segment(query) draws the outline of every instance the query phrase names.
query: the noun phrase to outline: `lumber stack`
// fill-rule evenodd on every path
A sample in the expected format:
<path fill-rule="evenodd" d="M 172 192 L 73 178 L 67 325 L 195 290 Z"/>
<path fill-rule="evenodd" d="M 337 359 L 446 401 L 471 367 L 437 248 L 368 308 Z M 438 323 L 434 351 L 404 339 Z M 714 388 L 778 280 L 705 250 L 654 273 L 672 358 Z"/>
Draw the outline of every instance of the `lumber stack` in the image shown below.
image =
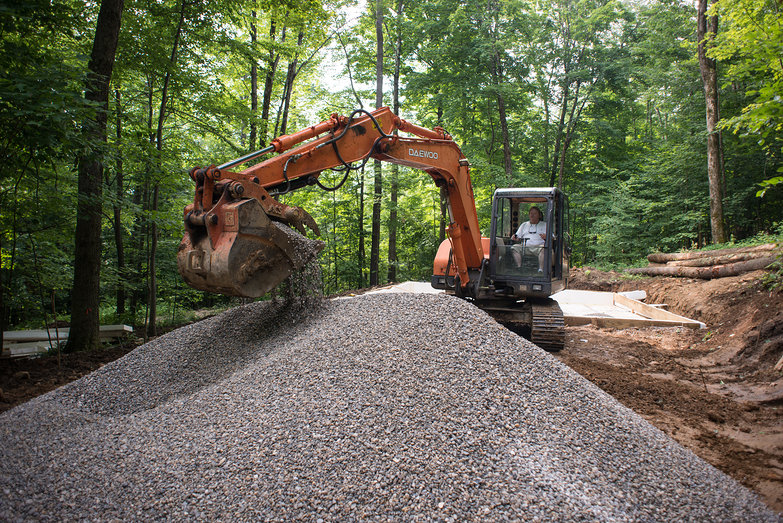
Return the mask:
<path fill-rule="evenodd" d="M 630 273 L 657 276 L 661 275 L 706 279 L 726 277 L 766 268 L 781 254 L 781 247 L 777 242 L 750 247 L 743 247 L 706 251 L 697 251 L 674 253 L 655 253 L 648 255 L 649 266 L 626 270 Z"/>

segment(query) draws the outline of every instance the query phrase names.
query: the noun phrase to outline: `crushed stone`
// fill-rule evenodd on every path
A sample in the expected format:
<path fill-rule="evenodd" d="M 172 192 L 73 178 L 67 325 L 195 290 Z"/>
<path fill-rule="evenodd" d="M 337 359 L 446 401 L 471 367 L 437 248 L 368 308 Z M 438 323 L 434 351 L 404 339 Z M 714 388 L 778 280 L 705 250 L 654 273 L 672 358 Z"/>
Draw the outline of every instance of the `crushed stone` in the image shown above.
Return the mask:
<path fill-rule="evenodd" d="M 293 302 L 277 300 L 253 303 L 164 335 L 79 380 L 0 415 L 0 520 L 269 520 L 350 521 L 359 519 L 593 521 L 780 521 L 752 492 L 691 453 L 545 352 L 507 330 L 467 302 L 444 295 L 388 294 L 324 301 Z"/>

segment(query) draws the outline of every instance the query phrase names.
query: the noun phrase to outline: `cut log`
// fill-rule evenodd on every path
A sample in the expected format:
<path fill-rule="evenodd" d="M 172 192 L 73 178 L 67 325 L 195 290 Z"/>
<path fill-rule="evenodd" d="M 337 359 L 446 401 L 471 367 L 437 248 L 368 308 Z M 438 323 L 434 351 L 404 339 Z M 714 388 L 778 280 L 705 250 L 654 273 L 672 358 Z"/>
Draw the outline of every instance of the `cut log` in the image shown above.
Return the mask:
<path fill-rule="evenodd" d="M 642 274 L 656 276 L 662 275 L 694 278 L 701 279 L 711 279 L 732 276 L 764 268 L 776 260 L 776 256 L 769 256 L 740 262 L 708 267 L 688 267 L 678 266 L 648 267 L 629 269 L 626 272 L 633 274 Z"/>
<path fill-rule="evenodd" d="M 770 256 L 770 251 L 759 251 L 755 252 L 742 252 L 734 254 L 715 256 L 686 260 L 669 261 L 667 265 L 674 266 L 703 267 L 722 265 L 760 258 L 765 258 Z"/>
<path fill-rule="evenodd" d="M 741 247 L 715 250 L 711 251 L 696 251 L 676 253 L 655 253 L 648 255 L 648 261 L 654 263 L 665 263 L 677 260 L 687 260 L 708 257 L 713 257 L 740 253 L 772 251 L 780 247 L 778 244 L 765 244 L 751 247 Z"/>

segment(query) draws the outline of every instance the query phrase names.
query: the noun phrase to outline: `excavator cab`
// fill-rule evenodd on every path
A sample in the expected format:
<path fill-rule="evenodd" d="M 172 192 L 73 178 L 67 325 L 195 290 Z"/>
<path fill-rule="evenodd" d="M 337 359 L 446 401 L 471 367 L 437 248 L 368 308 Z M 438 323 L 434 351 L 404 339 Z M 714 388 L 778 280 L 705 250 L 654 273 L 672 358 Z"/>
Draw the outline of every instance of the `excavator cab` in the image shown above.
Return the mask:
<path fill-rule="evenodd" d="M 489 278 L 492 282 L 495 294 L 507 295 L 520 298 L 529 297 L 546 297 L 565 288 L 567 283 L 569 267 L 570 241 L 568 234 L 568 202 L 563 192 L 556 188 L 497 189 L 493 197 L 492 218 L 489 240 Z M 534 224 L 531 216 L 540 213 L 538 222 Z M 517 238 L 517 233 L 527 237 Z M 525 221 L 529 224 L 521 228 Z"/>
<path fill-rule="evenodd" d="M 431 283 L 434 288 L 471 300 L 500 323 L 549 351 L 559 351 L 564 347 L 565 333 L 563 312 L 551 295 L 566 288 L 568 278 L 571 247 L 568 232 L 568 199 L 558 188 L 507 188 L 496 190 L 493 197 L 492 214 L 489 237 L 481 237 L 484 260 L 480 268 L 468 271 L 470 278 L 468 285 L 462 286 L 455 264 L 454 247 L 458 243 L 449 238 L 442 243 L 435 258 Z M 542 214 L 536 224 L 529 218 L 533 207 Z M 520 231 L 520 226 L 528 221 L 532 224 Z M 517 239 L 517 232 L 524 232 L 521 239 Z"/>

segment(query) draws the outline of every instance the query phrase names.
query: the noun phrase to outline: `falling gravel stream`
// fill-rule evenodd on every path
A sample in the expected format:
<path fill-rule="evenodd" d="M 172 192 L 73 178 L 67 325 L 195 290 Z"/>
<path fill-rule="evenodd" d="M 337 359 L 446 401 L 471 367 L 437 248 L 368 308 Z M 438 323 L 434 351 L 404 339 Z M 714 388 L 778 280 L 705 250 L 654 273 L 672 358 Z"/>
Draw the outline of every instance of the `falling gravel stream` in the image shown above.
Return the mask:
<path fill-rule="evenodd" d="M 303 304 L 279 301 L 255 302 L 159 337 L 88 376 L 0 415 L 0 521 L 134 520 L 265 520 L 348 521 L 362 519 L 397 520 L 780 521 L 751 492 L 692 454 L 548 354 L 505 329 L 467 302 L 442 295 L 381 294 Z"/>

